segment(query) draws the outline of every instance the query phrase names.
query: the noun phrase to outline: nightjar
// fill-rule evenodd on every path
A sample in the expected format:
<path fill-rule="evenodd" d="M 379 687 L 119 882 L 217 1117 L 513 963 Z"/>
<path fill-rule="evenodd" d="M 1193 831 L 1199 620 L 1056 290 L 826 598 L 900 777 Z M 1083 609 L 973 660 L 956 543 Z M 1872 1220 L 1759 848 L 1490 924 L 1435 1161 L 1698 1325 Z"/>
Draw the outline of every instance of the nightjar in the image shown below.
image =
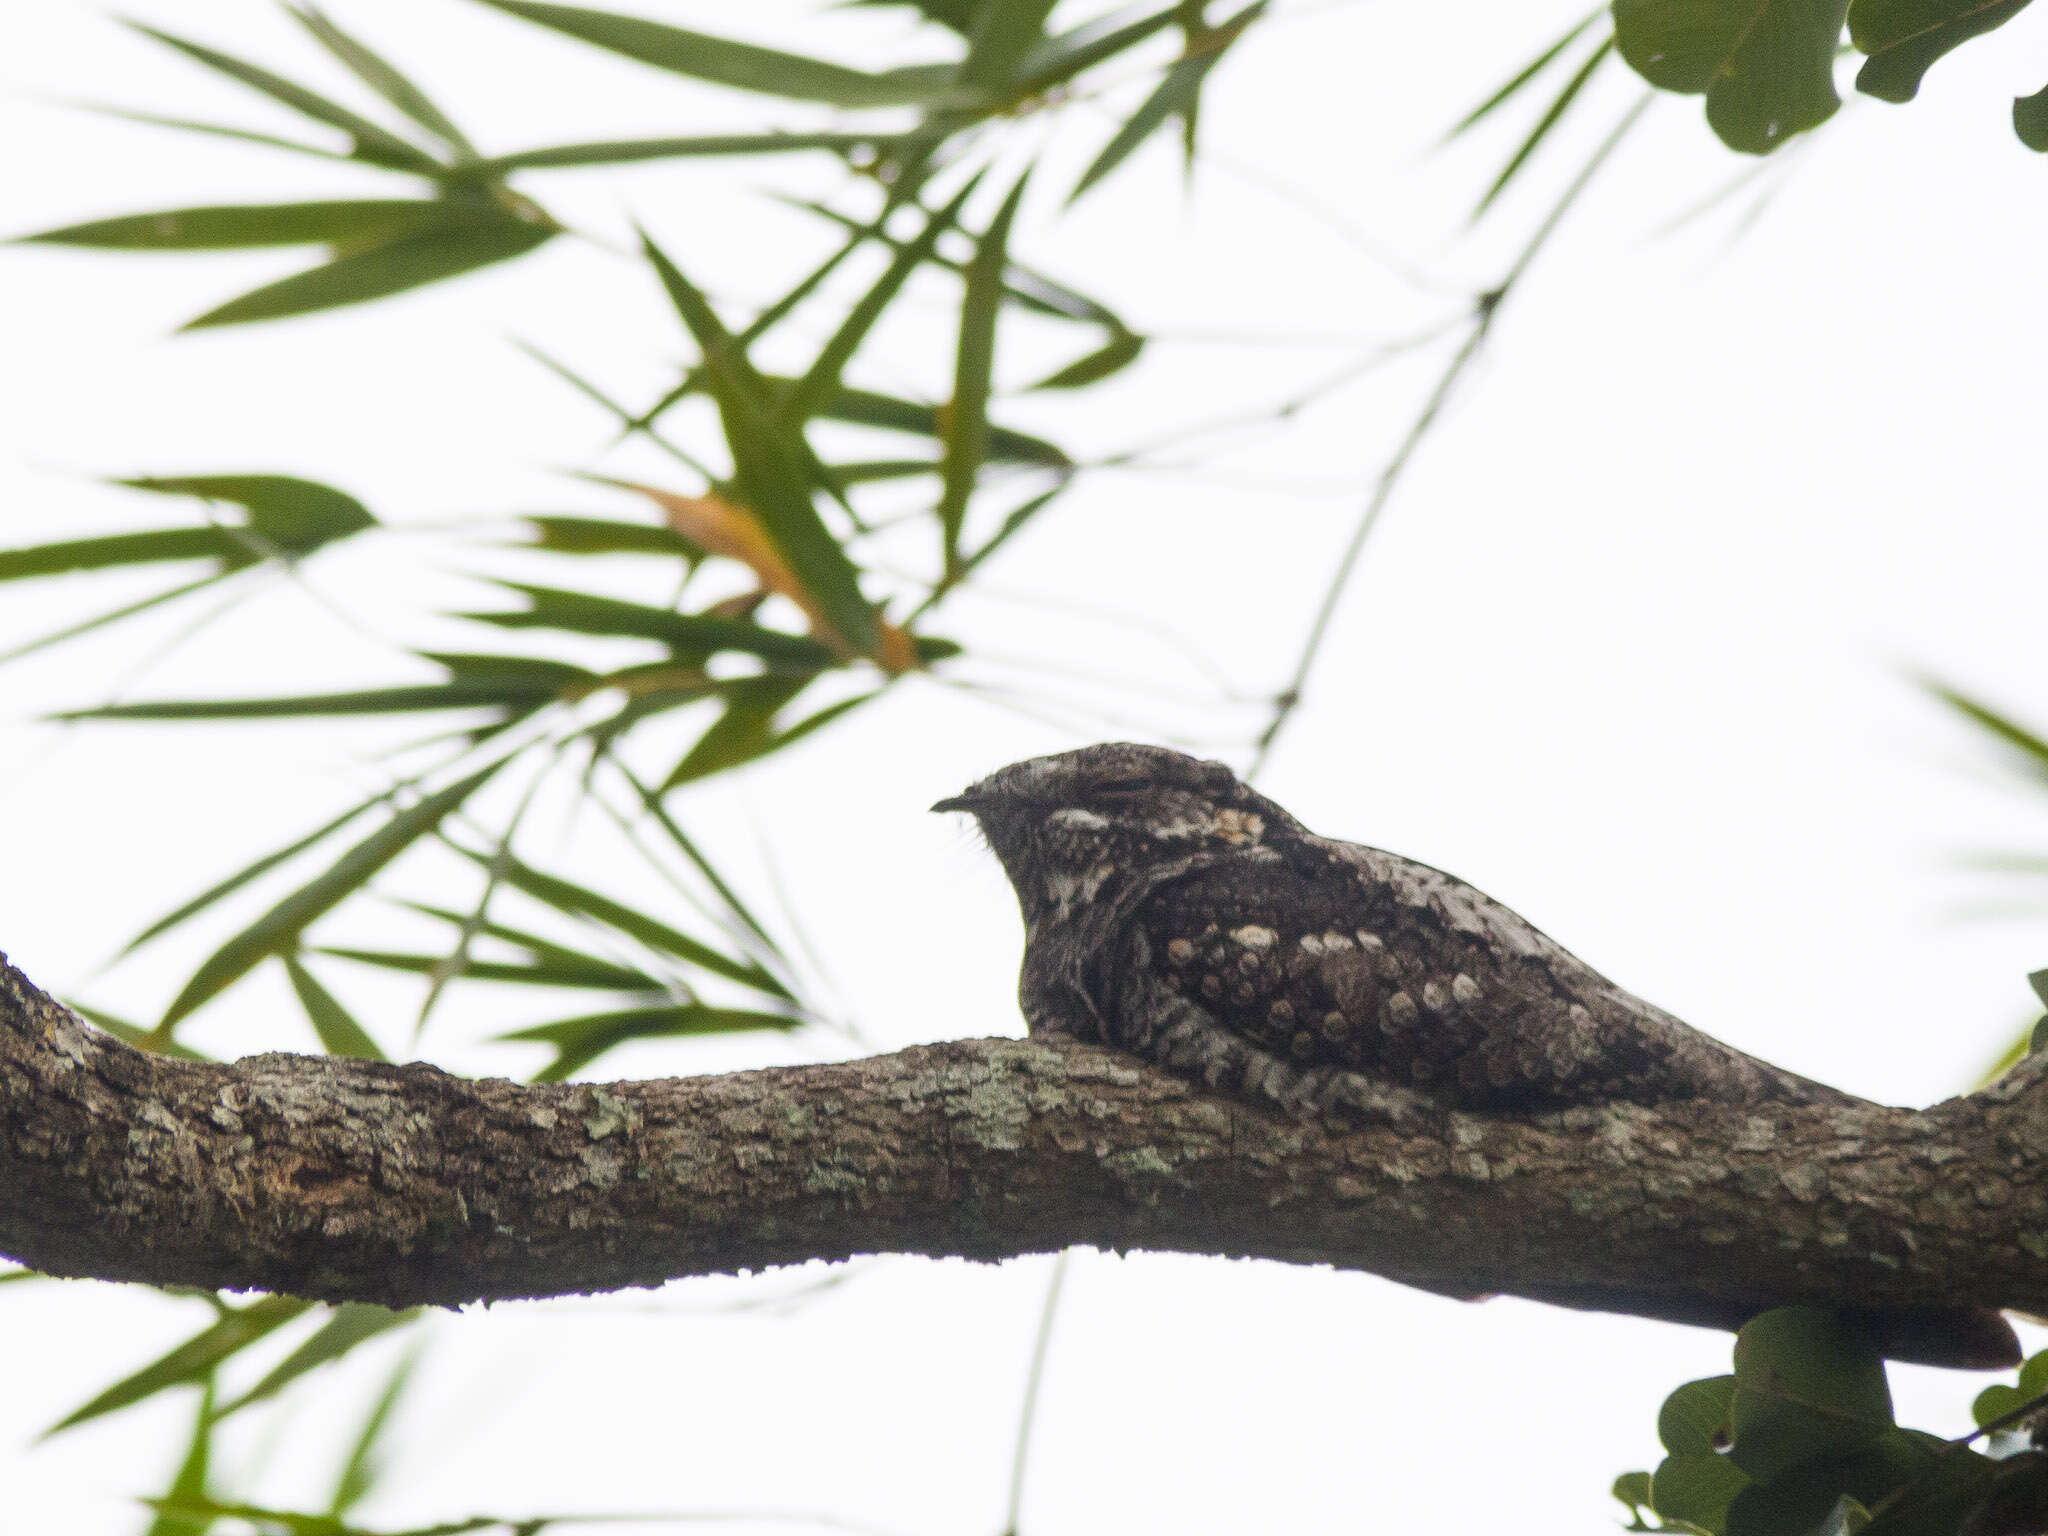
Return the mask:
<path fill-rule="evenodd" d="M 1130 1050 L 1218 1089 L 1281 1106 L 1393 1117 L 1430 1104 L 1464 1110 L 1529 1111 L 1592 1103 L 1703 1098 L 1724 1102 L 1855 1103 L 1848 1095 L 1744 1055 L 1618 988 L 1506 907 L 1451 876 L 1395 854 L 1315 835 L 1220 764 L 1140 744 L 1108 743 L 1010 765 L 933 808 L 972 812 L 1017 892 L 1028 933 L 1019 994 L 1032 1034 L 1061 1033 Z"/>

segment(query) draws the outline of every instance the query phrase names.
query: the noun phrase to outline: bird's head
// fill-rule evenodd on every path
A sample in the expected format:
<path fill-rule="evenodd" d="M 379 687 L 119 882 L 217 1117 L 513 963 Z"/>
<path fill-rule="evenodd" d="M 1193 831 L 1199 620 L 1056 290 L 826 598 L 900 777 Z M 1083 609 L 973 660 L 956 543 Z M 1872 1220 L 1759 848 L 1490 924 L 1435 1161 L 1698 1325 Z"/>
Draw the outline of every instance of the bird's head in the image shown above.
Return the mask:
<path fill-rule="evenodd" d="M 1104 882 L 1119 874 L 1198 852 L 1249 848 L 1296 824 L 1284 810 L 1243 784 L 1227 766 L 1163 748 L 1131 743 L 1107 743 L 1010 764 L 931 808 L 972 813 L 1015 887 L 1029 918 L 1045 907 L 1062 911 L 1077 898 L 1093 899 Z"/>

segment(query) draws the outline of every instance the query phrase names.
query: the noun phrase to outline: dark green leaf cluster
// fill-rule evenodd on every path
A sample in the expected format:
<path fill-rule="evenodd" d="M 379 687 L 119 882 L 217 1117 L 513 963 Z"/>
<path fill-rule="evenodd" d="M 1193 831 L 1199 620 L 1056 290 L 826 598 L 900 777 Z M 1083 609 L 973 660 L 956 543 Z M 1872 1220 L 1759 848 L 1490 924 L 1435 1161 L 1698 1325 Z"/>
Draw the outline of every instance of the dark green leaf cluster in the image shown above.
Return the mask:
<path fill-rule="evenodd" d="M 1765 154 L 1830 117 L 1841 106 L 1833 76 L 1846 25 L 1849 41 L 1865 58 L 1855 80 L 1859 92 L 1894 103 L 1912 100 L 1928 68 L 1958 45 L 2002 25 L 2025 8 L 2029 0 L 1613 0 L 1612 11 L 1620 54 L 1643 78 L 1661 89 L 1706 96 L 1706 119 L 1723 142 L 1746 153 Z M 2014 128 L 2028 148 L 2048 150 L 2041 95 L 2018 98 L 2013 105 Z"/>
<path fill-rule="evenodd" d="M 1653 1472 L 1624 1474 L 1612 1491 L 1633 1515 L 1630 1529 L 1702 1533 L 1717 1536 L 1958 1536 L 1995 1496 L 2012 1497 L 2012 1470 L 1970 1448 L 1971 1440 L 2041 1407 L 2048 1382 L 2048 1355 L 2036 1356 L 2021 1369 L 2018 1387 L 1990 1387 L 1976 1402 L 1977 1431 L 1952 1441 L 1896 1424 L 1883 1360 L 1850 1325 L 1828 1309 L 1794 1306 L 1765 1313 L 1743 1327 L 1736 1342 L 1733 1374 L 1686 1383 L 1666 1398 L 1656 1425 L 1667 1456 Z"/>

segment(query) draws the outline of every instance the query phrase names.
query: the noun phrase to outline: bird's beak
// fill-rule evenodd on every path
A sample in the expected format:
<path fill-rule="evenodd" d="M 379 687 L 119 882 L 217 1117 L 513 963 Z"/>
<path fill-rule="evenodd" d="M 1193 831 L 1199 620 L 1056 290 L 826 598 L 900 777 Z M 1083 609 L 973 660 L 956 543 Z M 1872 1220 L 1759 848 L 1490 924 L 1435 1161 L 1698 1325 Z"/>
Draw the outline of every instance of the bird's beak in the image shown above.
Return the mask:
<path fill-rule="evenodd" d="M 943 799 L 933 804 L 929 809 L 933 812 L 975 811 L 981 802 L 970 792 L 964 792 L 958 795 Z"/>

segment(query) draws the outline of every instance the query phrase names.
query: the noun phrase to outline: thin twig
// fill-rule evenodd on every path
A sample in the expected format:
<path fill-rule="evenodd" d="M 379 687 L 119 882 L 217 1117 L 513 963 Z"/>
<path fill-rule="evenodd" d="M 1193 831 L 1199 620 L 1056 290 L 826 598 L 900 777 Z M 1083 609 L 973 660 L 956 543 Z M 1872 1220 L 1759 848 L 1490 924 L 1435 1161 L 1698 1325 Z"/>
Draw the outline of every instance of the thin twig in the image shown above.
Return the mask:
<path fill-rule="evenodd" d="M 1445 368 L 1408 431 L 1382 471 L 1319 604 L 1293 675 L 1280 693 L 1272 719 L 1258 741 L 1248 773 L 1256 775 L 1265 764 L 1278 737 L 1298 709 L 1307 682 L 1324 646 L 1333 617 L 1366 543 L 1413 458 L 1438 421 L 1445 406 L 1489 336 L 1501 307 L 1587 186 L 1651 103 L 1648 91 L 1617 122 L 1530 237 L 1498 285 L 1475 299 L 1470 331 Z"/>
<path fill-rule="evenodd" d="M 1042 1306 L 1038 1330 L 1022 1402 L 1004 1526 L 1004 1536 L 1019 1536 L 1020 1514 L 1038 1408 L 1052 1336 L 1074 1249 L 1063 1249 L 1054 1260 Z"/>

